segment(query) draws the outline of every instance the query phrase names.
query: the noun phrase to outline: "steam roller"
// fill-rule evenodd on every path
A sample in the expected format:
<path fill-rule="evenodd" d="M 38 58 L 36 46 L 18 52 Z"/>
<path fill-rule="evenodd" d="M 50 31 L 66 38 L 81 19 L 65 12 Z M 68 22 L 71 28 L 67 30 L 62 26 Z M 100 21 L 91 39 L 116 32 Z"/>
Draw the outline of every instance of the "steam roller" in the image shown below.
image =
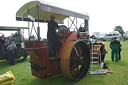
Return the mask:
<path fill-rule="evenodd" d="M 37 77 L 40 78 L 45 78 L 56 75 L 62 73 L 68 78 L 74 80 L 74 81 L 78 81 L 84 78 L 86 75 L 89 69 L 90 65 L 90 56 L 89 45 L 90 47 L 89 40 L 89 29 L 88 24 L 89 18 L 88 14 L 83 14 L 75 12 L 65 9 L 47 4 L 41 1 L 32 1 L 25 4 L 17 11 L 16 16 L 16 20 L 21 21 L 28 21 L 28 25 L 29 31 L 28 29 L 29 40 L 24 43 L 26 52 L 28 53 L 30 57 L 30 61 L 31 71 L 32 75 Z M 56 30 L 55 34 L 56 34 L 57 43 L 58 51 L 59 52 L 55 53 L 59 55 L 55 55 L 54 51 L 55 48 L 52 49 L 53 54 L 51 55 L 53 56 L 49 56 L 48 39 L 42 39 L 41 36 L 44 32 L 39 30 L 44 30 L 46 29 L 45 26 L 43 27 L 40 26 L 40 23 L 48 23 L 52 15 L 53 15 L 56 17 L 55 19 L 57 23 L 58 23 L 60 28 L 63 28 L 60 30 Z M 36 26 L 34 22 L 38 22 L 38 25 L 36 30 Z M 33 34 L 36 36 L 35 38 L 32 36 Z M 51 59 L 51 57 L 53 58 L 55 59 Z"/>

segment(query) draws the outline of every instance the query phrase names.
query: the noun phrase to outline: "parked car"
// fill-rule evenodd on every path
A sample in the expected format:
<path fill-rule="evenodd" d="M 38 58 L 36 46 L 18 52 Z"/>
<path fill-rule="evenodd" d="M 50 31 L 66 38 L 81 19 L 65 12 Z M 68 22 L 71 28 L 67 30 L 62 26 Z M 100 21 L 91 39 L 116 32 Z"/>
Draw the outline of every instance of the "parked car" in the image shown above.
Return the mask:
<path fill-rule="evenodd" d="M 111 40 L 115 37 L 120 38 L 121 40 L 122 36 L 120 33 L 110 33 L 106 34 L 103 38 L 100 39 L 103 40 Z"/>
<path fill-rule="evenodd" d="M 105 33 L 103 32 L 93 32 L 93 34 L 96 38 L 97 36 L 97 39 L 100 39 L 104 37 L 105 35 Z"/>

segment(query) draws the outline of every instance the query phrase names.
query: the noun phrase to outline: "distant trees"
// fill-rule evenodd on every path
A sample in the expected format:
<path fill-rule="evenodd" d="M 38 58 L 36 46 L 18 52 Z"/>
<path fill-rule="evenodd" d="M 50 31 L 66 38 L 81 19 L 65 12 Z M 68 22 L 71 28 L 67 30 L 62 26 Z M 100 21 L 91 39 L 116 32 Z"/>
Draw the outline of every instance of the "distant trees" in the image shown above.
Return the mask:
<path fill-rule="evenodd" d="M 115 26 L 114 31 L 118 31 L 122 36 L 124 32 L 124 31 L 121 26 Z"/>

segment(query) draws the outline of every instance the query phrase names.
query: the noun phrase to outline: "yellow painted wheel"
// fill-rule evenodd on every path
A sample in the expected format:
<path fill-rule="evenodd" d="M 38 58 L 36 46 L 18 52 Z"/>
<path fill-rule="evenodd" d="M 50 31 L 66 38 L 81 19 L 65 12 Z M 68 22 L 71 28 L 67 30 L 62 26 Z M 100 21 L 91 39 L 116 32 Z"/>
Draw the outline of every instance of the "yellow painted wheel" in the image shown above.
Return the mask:
<path fill-rule="evenodd" d="M 73 80 L 78 81 L 84 78 L 87 73 L 89 69 L 90 63 L 90 54 L 89 49 L 87 45 L 84 41 L 76 40 L 78 41 L 71 41 L 66 44 L 62 52 L 61 57 L 61 67 L 62 71 L 67 78 L 68 76 L 68 78 Z"/>

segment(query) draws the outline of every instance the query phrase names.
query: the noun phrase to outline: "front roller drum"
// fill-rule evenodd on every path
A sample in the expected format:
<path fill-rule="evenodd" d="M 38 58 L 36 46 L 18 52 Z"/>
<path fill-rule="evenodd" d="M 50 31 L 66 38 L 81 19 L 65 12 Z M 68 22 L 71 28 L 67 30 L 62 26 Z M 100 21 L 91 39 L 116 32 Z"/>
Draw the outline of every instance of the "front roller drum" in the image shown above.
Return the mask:
<path fill-rule="evenodd" d="M 68 76 L 68 78 L 73 80 L 78 81 L 84 78 L 88 71 L 90 66 L 90 54 L 89 49 L 87 45 L 84 41 L 76 40 L 78 41 L 71 41 L 66 44 L 62 52 L 61 57 L 61 67 L 62 71 L 67 78 Z"/>

